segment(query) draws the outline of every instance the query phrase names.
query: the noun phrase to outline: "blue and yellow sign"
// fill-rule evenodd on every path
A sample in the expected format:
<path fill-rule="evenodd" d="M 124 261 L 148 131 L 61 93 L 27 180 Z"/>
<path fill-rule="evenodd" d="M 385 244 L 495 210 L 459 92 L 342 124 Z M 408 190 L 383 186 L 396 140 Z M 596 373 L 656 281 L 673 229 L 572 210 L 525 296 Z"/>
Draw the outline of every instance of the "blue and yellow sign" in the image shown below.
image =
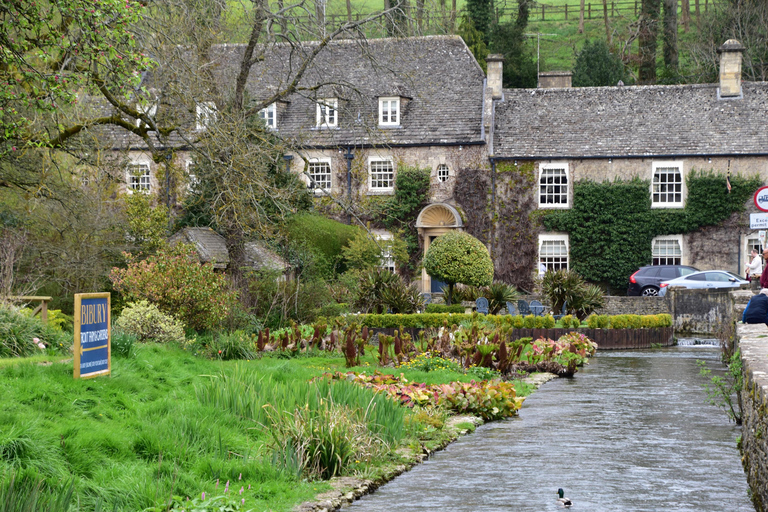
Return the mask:
<path fill-rule="evenodd" d="M 74 378 L 89 378 L 109 374 L 111 370 L 111 296 L 109 292 L 95 293 L 75 294 L 75 323 L 74 364 Z"/>

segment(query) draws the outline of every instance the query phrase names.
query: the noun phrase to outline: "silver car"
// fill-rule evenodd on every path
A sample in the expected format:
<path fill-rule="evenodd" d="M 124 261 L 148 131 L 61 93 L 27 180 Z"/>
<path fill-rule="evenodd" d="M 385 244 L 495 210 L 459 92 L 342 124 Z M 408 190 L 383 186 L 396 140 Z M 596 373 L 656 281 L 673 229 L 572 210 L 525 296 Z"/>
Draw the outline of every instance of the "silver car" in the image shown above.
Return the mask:
<path fill-rule="evenodd" d="M 675 286 L 691 289 L 712 288 L 737 288 L 750 282 L 730 272 L 721 270 L 708 270 L 696 272 L 674 279 L 662 282 L 660 286 L 659 296 L 664 296 L 669 288 Z"/>

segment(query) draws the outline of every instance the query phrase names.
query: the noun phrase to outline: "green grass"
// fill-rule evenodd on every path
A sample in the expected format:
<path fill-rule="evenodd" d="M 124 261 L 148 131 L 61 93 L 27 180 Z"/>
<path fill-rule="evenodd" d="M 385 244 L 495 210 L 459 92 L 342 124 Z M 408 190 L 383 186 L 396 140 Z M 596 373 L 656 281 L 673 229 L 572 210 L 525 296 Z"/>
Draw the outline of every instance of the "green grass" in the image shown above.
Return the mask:
<path fill-rule="evenodd" d="M 111 376 L 82 380 L 72 379 L 72 360 L 40 366 L 37 360 L 2 361 L 0 374 L 0 496 L 13 496 L 14 507 L 0 506 L 0 511 L 21 509 L 20 500 L 41 498 L 38 503 L 54 503 L 33 510 L 68 510 L 54 505 L 72 493 L 73 510 L 121 510 L 134 512 L 166 502 L 174 495 L 199 499 L 203 491 L 209 496 L 222 493 L 226 481 L 234 488 L 244 487 L 245 509 L 285 511 L 329 488 L 325 482 L 303 479 L 288 464 L 275 462 L 273 448 L 296 432 L 310 436 L 304 428 L 341 411 L 352 420 L 341 433 L 328 432 L 332 448 L 342 451 L 352 473 L 370 476 L 380 474 L 382 465 L 393 464 L 392 453 L 397 443 L 417 444 L 433 431 L 406 419 L 411 413 L 362 388 L 308 383 L 309 379 L 326 371 L 344 371 L 344 357 L 319 356 L 284 359 L 275 355 L 252 361 L 212 362 L 171 346 L 135 345 L 130 356 L 113 358 Z M 468 379 L 465 374 L 450 371 L 416 372 L 389 368 L 392 374 L 404 373 L 407 379 L 435 383 Z M 363 424 L 372 440 L 364 459 L 338 436 L 348 435 Z M 372 371 L 375 367 L 370 350 L 362 369 Z M 281 415 L 271 418 L 263 414 L 266 403 Z M 306 407 L 303 417 L 288 414 Z M 329 450 L 320 455 L 333 459 L 336 452 Z M 280 440 L 274 434 L 277 429 L 285 435 Z"/>

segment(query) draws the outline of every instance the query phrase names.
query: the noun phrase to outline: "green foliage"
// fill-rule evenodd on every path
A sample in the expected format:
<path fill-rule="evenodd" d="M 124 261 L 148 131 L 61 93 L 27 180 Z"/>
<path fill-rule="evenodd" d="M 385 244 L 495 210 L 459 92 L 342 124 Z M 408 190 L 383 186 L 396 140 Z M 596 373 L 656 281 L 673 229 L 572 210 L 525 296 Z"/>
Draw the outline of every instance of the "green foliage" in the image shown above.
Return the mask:
<path fill-rule="evenodd" d="M 465 309 L 461 304 L 448 305 L 442 304 L 428 304 L 425 308 L 425 313 L 444 313 L 463 314 Z"/>
<path fill-rule="evenodd" d="M 142 193 L 134 193 L 125 197 L 126 209 L 126 214 L 128 222 L 128 235 L 142 252 L 151 253 L 164 246 L 167 234 L 169 214 L 168 210 L 162 203 L 152 207 L 150 195 Z"/>
<path fill-rule="evenodd" d="M 484 288 L 482 296 L 488 299 L 489 303 L 489 312 L 492 314 L 498 314 L 506 309 L 506 302 L 516 302 L 519 296 L 517 289 L 513 286 L 505 283 L 496 281 L 489 286 Z"/>
<path fill-rule="evenodd" d="M 499 22 L 493 26 L 490 38 L 490 46 L 491 52 L 504 55 L 503 78 L 503 86 L 511 88 L 532 88 L 537 86 L 537 66 L 530 46 L 526 44 L 526 33 L 530 11 L 531 0 L 523 0 L 518 3 L 518 11 L 513 21 Z"/>
<path fill-rule="evenodd" d="M 597 183 L 584 180 L 575 184 L 573 209 L 548 212 L 541 219 L 547 230 L 569 232 L 570 239 L 571 268 L 588 281 L 608 283 L 613 290 L 625 290 L 627 277 L 638 268 L 651 263 L 652 238 L 663 235 L 689 233 L 705 226 L 717 225 L 734 213 L 742 211 L 747 200 L 761 184 L 760 177 L 731 176 L 732 192 L 728 194 L 724 176 L 713 172 L 700 172 L 690 171 L 686 181 L 688 193 L 684 209 L 651 209 L 650 182 L 637 179 L 626 182 L 620 181 Z"/>
<path fill-rule="evenodd" d="M 623 63 L 617 55 L 612 54 L 605 41 L 601 40 L 587 41 L 577 55 L 572 78 L 573 87 L 615 86 L 620 81 L 628 82 L 628 76 Z"/>
<path fill-rule="evenodd" d="M 134 344 L 139 340 L 134 334 L 117 329 L 113 329 L 111 336 L 111 355 L 119 357 L 130 357 L 134 351 Z"/>
<path fill-rule="evenodd" d="M 127 269 L 113 268 L 110 277 L 115 287 L 128 300 L 145 300 L 157 305 L 160 310 L 181 320 L 188 326 L 197 330 L 204 330 L 216 328 L 226 319 L 236 300 L 237 294 L 230 289 L 223 273 L 215 273 L 211 263 L 199 264 L 194 246 L 178 244 L 174 247 L 160 250 L 143 261 L 126 253 L 128 264 Z"/>
<path fill-rule="evenodd" d="M 51 489 L 45 483 L 44 476 L 40 475 L 33 469 L 19 470 L 12 470 L 2 475 L 2 481 L 0 481 L 0 505 L 3 511 L 36 512 L 67 512 L 72 510 L 72 505 L 74 489 L 74 480 L 63 482 Z"/>
<path fill-rule="evenodd" d="M 591 314 L 586 320 L 588 327 L 594 329 L 602 329 L 610 327 L 610 317 L 607 315 L 603 315 Z"/>
<path fill-rule="evenodd" d="M 161 312 L 155 304 L 150 304 L 146 299 L 137 302 L 128 304 L 115 323 L 115 328 L 134 337 L 141 342 L 176 343 L 181 344 L 185 341 L 184 327 L 183 323 L 171 316 Z"/>
<path fill-rule="evenodd" d="M 66 352 L 72 344 L 72 338 L 58 329 L 42 324 L 39 318 L 30 316 L 15 308 L 0 305 L 0 358 L 11 357 L 24 357 L 36 354 L 48 349 L 55 352 Z"/>
<path fill-rule="evenodd" d="M 373 268 L 360 274 L 358 299 L 354 306 L 361 311 L 381 313 L 388 310 L 394 313 L 413 313 L 423 308 L 423 300 L 418 289 L 415 285 L 409 284 L 401 277 L 385 269 L 379 268 Z"/>
<path fill-rule="evenodd" d="M 359 230 L 353 239 L 348 242 L 348 245 L 342 248 L 342 255 L 347 268 L 355 270 L 368 270 L 372 268 L 381 266 L 382 262 L 382 254 L 387 253 L 392 257 L 397 268 L 403 265 L 408 261 L 408 255 L 405 242 L 399 237 L 394 235 L 392 239 L 374 239 L 373 235 L 363 230 Z"/>
<path fill-rule="evenodd" d="M 253 334 L 248 335 L 241 331 L 236 331 L 232 333 L 219 333 L 213 336 L 209 348 L 211 357 L 223 360 L 251 360 L 257 358 L 256 342 Z"/>
<path fill-rule="evenodd" d="M 744 383 L 743 367 L 739 350 L 736 350 L 727 361 L 727 370 L 723 376 L 711 376 L 712 371 L 707 368 L 705 361 L 696 361 L 700 368 L 700 376 L 709 378 L 709 382 L 703 385 L 708 395 L 708 402 L 725 410 L 730 420 L 732 420 L 738 425 L 742 424 L 743 415 L 741 395 Z"/>
<path fill-rule="evenodd" d="M 342 255 L 342 250 L 359 232 L 360 228 L 344 224 L 319 215 L 305 213 L 293 216 L 286 225 L 289 238 L 294 242 L 306 247 L 316 259 L 322 276 L 329 277 L 337 273 L 343 273 L 346 269 Z"/>
<path fill-rule="evenodd" d="M 479 286 L 485 286 L 490 285 L 493 279 L 493 264 L 487 249 L 479 240 L 464 232 L 453 230 L 439 237 L 432 242 L 424 258 L 424 267 L 428 274 L 449 284 L 449 288 L 458 283 Z"/>
<path fill-rule="evenodd" d="M 470 18 L 468 14 L 464 13 L 461 17 L 459 24 L 458 35 L 460 35 L 485 73 L 486 70 L 486 58 L 490 53 L 487 45 L 486 36 L 477 29 Z"/>

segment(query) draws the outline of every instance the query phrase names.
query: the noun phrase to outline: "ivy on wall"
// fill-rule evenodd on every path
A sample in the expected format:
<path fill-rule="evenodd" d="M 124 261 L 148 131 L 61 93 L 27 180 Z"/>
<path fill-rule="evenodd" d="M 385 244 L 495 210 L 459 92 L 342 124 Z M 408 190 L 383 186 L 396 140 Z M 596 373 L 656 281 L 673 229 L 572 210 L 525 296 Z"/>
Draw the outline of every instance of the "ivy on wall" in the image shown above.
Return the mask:
<path fill-rule="evenodd" d="M 711 172 L 690 172 L 686 181 L 687 193 L 685 209 L 651 209 L 650 184 L 647 180 L 618 181 L 598 183 L 589 181 L 577 182 L 574 187 L 573 205 L 571 209 L 544 213 L 541 220 L 546 230 L 568 232 L 570 239 L 570 266 L 588 281 L 605 283 L 615 290 L 624 290 L 628 276 L 641 266 L 650 264 L 652 259 L 652 239 L 658 236 L 690 233 L 702 227 L 720 224 L 733 214 L 744 210 L 745 204 L 761 184 L 760 177 L 747 178 L 739 176 L 731 177 L 732 191 L 728 193 L 725 176 Z"/>
<path fill-rule="evenodd" d="M 519 166 L 506 162 L 499 162 L 496 167 L 495 180 L 496 189 L 495 202 L 492 196 L 492 173 L 482 172 L 475 169 L 459 169 L 454 196 L 466 215 L 466 230 L 491 248 L 495 272 L 494 279 L 515 285 L 525 290 L 533 290 L 533 280 L 538 254 L 538 239 L 539 223 L 536 217 L 535 182 L 534 164 L 528 161 Z"/>

